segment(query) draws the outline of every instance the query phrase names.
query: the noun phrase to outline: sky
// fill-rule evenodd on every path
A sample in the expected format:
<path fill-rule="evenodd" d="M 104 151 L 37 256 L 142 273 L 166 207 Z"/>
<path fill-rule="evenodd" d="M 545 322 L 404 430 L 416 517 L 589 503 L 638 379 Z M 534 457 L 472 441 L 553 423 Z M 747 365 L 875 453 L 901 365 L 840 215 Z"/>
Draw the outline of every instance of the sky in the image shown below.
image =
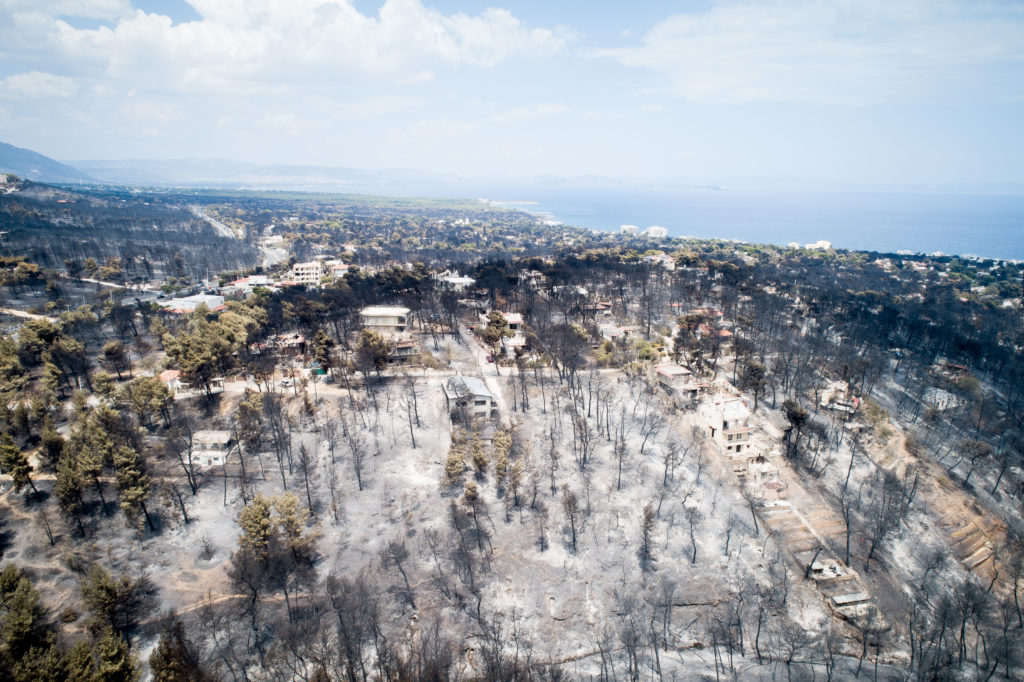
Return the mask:
<path fill-rule="evenodd" d="M 693 0 L 662 2 L 385 0 L 0 0 L 0 140 L 60 159 L 220 158 L 259 163 L 415 169 L 494 178 L 594 175 L 666 181 L 746 177 L 805 178 L 844 182 L 911 183 L 1024 182 L 1024 2 L 949 0 Z"/>

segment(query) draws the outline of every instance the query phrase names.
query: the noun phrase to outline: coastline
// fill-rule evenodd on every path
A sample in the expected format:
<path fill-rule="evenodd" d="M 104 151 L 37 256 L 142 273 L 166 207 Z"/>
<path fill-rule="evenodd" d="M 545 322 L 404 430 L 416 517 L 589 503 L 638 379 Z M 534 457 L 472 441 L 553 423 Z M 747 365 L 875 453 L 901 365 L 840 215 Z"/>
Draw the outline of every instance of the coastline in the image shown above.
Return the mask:
<path fill-rule="evenodd" d="M 664 225 L 672 238 L 686 236 L 785 246 L 793 242 L 804 244 L 825 240 L 831 242 L 834 248 L 890 254 L 903 253 L 987 258 L 1014 261 L 1024 260 L 1024 196 L 1008 194 L 948 194 L 853 192 L 764 192 L 737 190 L 714 192 L 628 190 L 517 188 L 514 193 L 530 199 L 500 203 L 519 208 L 543 221 L 618 233 L 621 224 Z"/>

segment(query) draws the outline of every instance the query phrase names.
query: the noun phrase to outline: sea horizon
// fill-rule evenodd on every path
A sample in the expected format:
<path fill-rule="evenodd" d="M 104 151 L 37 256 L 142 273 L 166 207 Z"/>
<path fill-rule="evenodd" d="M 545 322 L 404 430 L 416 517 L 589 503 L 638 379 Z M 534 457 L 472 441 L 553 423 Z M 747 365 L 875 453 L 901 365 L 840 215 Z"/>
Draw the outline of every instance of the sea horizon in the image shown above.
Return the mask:
<path fill-rule="evenodd" d="M 729 240 L 785 246 L 795 242 L 802 246 L 822 240 L 831 242 L 833 248 L 886 253 L 938 254 L 1024 261 L 1024 194 L 1002 194 L 863 191 L 759 190 L 719 188 L 711 189 L 684 189 L 535 187 L 479 188 L 492 192 L 486 198 L 494 204 L 516 208 L 547 220 L 570 226 L 618 232 L 622 225 L 637 225 L 641 230 L 653 225 L 665 227 L 670 236 Z"/>

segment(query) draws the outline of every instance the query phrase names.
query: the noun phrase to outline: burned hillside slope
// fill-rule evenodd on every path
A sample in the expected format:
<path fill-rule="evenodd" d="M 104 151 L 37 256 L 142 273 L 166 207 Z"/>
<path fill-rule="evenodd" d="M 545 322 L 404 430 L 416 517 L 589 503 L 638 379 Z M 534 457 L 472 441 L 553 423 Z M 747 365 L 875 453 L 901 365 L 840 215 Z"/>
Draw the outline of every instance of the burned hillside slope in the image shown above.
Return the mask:
<path fill-rule="evenodd" d="M 177 276 L 198 275 L 249 266 L 258 262 L 258 250 L 218 231 L 213 225 L 195 214 L 185 205 L 159 203 L 127 192 L 96 194 L 68 190 L 10 178 L 0 194 L 0 224 L 6 235 L 0 247 L 5 255 L 22 256 L 43 267 L 65 268 L 65 261 L 83 262 L 90 258 L 102 264 L 113 258 L 119 259 L 124 281 L 153 277 L 156 273 Z"/>

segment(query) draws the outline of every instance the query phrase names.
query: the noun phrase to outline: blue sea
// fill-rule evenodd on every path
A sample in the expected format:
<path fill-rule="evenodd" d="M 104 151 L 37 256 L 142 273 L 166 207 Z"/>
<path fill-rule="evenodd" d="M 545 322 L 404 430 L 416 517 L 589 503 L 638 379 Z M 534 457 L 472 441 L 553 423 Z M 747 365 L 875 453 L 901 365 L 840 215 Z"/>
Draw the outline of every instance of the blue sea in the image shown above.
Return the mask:
<path fill-rule="evenodd" d="M 769 191 L 710 189 L 575 188 L 559 186 L 479 188 L 479 196 L 500 202 L 532 202 L 506 204 L 571 226 L 617 231 L 624 224 L 664 226 L 670 235 L 728 239 L 781 245 L 828 240 L 837 248 L 895 253 L 903 251 L 1024 260 L 1024 194 L 948 194 L 887 191 Z"/>

